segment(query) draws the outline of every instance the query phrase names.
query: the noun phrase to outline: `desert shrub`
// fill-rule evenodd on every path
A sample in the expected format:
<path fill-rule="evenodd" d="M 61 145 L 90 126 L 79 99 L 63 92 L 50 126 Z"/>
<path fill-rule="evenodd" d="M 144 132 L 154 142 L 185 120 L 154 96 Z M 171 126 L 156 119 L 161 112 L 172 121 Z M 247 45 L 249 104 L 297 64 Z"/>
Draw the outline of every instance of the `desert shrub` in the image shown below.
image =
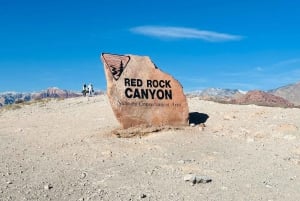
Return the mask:
<path fill-rule="evenodd" d="M 20 104 L 26 102 L 22 99 L 17 99 L 15 102 L 15 104 Z"/>
<path fill-rule="evenodd" d="M 22 106 L 17 104 L 9 104 L 11 105 L 6 105 L 1 108 L 3 110 L 16 110 L 22 108 Z"/>

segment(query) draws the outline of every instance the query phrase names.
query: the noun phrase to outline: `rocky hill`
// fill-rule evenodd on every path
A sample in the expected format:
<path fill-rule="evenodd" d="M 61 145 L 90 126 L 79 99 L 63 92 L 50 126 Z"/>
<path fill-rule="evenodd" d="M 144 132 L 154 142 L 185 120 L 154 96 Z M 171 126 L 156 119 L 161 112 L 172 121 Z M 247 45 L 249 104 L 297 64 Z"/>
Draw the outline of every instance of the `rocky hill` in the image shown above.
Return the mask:
<path fill-rule="evenodd" d="M 237 104 L 252 104 L 264 106 L 281 107 L 293 107 L 294 105 L 294 104 L 283 98 L 269 93 L 257 90 L 253 90 L 255 91 L 250 91 L 246 94 L 243 96 L 232 100 L 232 103 Z"/>
<path fill-rule="evenodd" d="M 300 106 L 300 82 L 297 83 L 293 84 L 292 84 L 285 86 L 269 91 L 269 93 L 273 94 L 280 97 L 284 98 L 295 105 Z"/>
<path fill-rule="evenodd" d="M 34 93 L 31 95 L 32 99 L 36 99 L 51 98 L 69 98 L 81 96 L 81 94 L 76 92 L 68 91 L 70 90 L 65 90 L 54 87 L 53 87 L 37 93 Z"/>
<path fill-rule="evenodd" d="M 186 93 L 187 96 L 190 97 L 198 97 L 203 100 L 210 100 L 218 102 L 226 101 L 230 101 L 235 98 L 241 97 L 243 94 L 243 92 L 239 90 L 235 89 L 230 89 L 212 88 L 208 88 L 201 91 L 195 91 Z"/>
<path fill-rule="evenodd" d="M 10 92 L 0 93 L 0 107 L 18 102 L 25 102 L 38 99 L 51 98 L 68 98 L 77 97 L 81 96 L 81 93 L 68 90 L 66 90 L 60 89 L 56 87 L 52 87 L 45 90 L 39 91 L 41 92 L 26 93 Z M 101 91 L 96 91 L 94 95 L 98 95 L 104 93 Z"/>
<path fill-rule="evenodd" d="M 273 90 L 267 91 L 262 91 L 254 90 L 247 93 L 236 89 L 232 89 L 210 88 L 200 91 L 196 91 L 185 93 L 189 97 L 198 97 L 202 100 L 209 100 L 217 102 L 225 103 L 240 104 L 252 104 L 265 106 L 282 107 L 300 107 L 300 82 L 285 86 Z"/>

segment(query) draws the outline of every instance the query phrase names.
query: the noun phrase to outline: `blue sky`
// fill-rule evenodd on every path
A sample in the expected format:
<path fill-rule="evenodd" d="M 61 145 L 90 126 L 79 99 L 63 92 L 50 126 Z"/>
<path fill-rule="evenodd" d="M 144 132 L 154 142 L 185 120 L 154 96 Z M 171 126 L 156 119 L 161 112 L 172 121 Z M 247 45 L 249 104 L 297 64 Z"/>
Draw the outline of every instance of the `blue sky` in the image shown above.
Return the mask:
<path fill-rule="evenodd" d="M 135 0 L 61 1 L 53 0 L 49 1 L 31 0 L 24 1 L 10 0 L 0 0 L 0 91 L 37 91 L 51 86 L 80 91 L 83 83 L 93 83 L 96 89 L 106 89 L 106 82 L 104 74 L 103 65 L 99 59 L 100 52 L 106 52 L 122 54 L 148 55 L 160 69 L 171 74 L 182 83 L 185 91 L 189 91 L 212 87 L 247 90 L 256 89 L 266 90 L 275 88 L 300 81 L 300 1 L 271 0 L 267 1 L 259 0 L 245 1 L 229 0 L 225 1 L 217 0 L 204 1 L 200 0 L 150 0 Z"/>

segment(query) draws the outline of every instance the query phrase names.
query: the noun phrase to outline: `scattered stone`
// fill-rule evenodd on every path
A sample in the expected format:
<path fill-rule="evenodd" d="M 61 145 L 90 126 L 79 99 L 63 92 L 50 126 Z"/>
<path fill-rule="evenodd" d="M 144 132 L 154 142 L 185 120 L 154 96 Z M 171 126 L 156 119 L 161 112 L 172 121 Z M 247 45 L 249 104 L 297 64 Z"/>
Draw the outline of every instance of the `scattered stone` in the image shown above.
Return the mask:
<path fill-rule="evenodd" d="M 195 123 L 190 123 L 190 127 L 195 127 Z"/>
<path fill-rule="evenodd" d="M 206 176 L 196 176 L 196 183 L 209 183 L 213 180 L 212 179 Z"/>
<path fill-rule="evenodd" d="M 189 113 L 186 96 L 184 95 L 182 85 L 174 78 L 158 69 L 149 57 L 145 57 L 132 55 L 120 55 L 103 53 L 101 56 L 104 66 L 107 82 L 107 94 L 113 111 L 116 117 L 124 129 L 136 126 L 144 125 L 151 126 L 184 126 L 188 125 Z"/>
<path fill-rule="evenodd" d="M 146 198 L 147 196 L 145 194 L 141 194 L 140 198 Z"/>
<path fill-rule="evenodd" d="M 188 174 L 186 175 L 185 175 L 183 179 L 185 180 L 183 181 L 190 182 L 191 182 L 192 185 L 199 183 L 209 183 L 213 180 L 212 179 L 206 176 L 200 176 L 193 174 Z"/>
<path fill-rule="evenodd" d="M 181 164 L 185 164 L 185 161 L 183 160 L 179 160 L 178 163 Z"/>
<path fill-rule="evenodd" d="M 5 182 L 9 185 L 14 183 L 12 181 L 9 181 Z"/>
<path fill-rule="evenodd" d="M 80 179 L 84 179 L 87 175 L 86 171 L 85 173 L 84 171 L 82 174 L 81 172 Z"/>
<path fill-rule="evenodd" d="M 54 187 L 50 184 L 46 184 L 45 186 L 44 184 L 44 189 L 47 190 L 49 190 L 53 188 Z"/>
<path fill-rule="evenodd" d="M 189 174 L 185 175 L 183 179 L 185 180 L 183 181 L 189 181 L 194 182 L 196 178 L 196 175 L 192 174 Z"/>
<path fill-rule="evenodd" d="M 268 188 L 272 188 L 272 186 L 268 184 L 265 186 Z"/>
<path fill-rule="evenodd" d="M 194 160 L 186 159 L 187 160 L 182 160 L 176 161 L 180 164 L 191 163 L 192 161 L 196 161 Z"/>

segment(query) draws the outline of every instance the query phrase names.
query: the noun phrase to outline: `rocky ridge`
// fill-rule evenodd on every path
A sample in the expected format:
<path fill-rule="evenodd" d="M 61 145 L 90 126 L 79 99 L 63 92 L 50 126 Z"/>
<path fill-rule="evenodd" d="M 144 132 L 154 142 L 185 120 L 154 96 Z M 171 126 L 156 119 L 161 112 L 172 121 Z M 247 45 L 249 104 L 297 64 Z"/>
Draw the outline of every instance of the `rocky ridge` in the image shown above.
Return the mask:
<path fill-rule="evenodd" d="M 288 100 L 295 105 L 296 105 L 300 106 L 300 82 L 297 83 L 293 84 L 292 84 L 277 88 L 278 89 L 270 90 L 269 93 L 270 93 L 277 96 L 284 98 L 287 100 Z"/>
<path fill-rule="evenodd" d="M 26 93 L 12 92 L 8 92 L 0 93 L 0 107 L 16 103 L 25 102 L 33 100 L 49 98 L 63 98 L 61 99 L 77 97 L 81 96 L 81 92 L 75 92 L 73 91 L 60 89 L 56 87 L 50 87 L 49 89 L 43 90 L 39 92 Z M 97 91 L 96 90 L 95 95 L 99 95 L 104 93 L 101 91 Z"/>
<path fill-rule="evenodd" d="M 230 89 L 212 88 L 208 88 L 201 91 L 197 91 L 185 93 L 189 97 L 198 97 L 202 99 L 203 100 L 209 100 L 218 102 L 223 101 L 229 101 L 235 98 L 237 98 L 246 93 L 242 91 L 235 89 Z"/>

